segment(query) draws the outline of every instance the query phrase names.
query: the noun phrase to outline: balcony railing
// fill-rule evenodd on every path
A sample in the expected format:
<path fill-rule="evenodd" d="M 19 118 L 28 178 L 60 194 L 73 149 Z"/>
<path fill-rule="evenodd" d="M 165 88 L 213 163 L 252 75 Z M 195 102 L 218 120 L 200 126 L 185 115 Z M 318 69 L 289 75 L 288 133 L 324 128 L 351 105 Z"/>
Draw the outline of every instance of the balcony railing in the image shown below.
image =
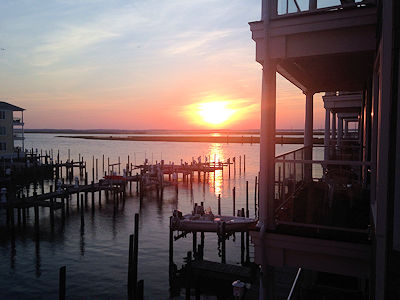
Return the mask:
<path fill-rule="evenodd" d="M 23 135 L 21 134 L 14 134 L 13 136 L 14 140 L 24 140 L 25 139 Z"/>
<path fill-rule="evenodd" d="M 13 118 L 13 125 L 23 125 L 22 119 L 20 118 Z"/>
<path fill-rule="evenodd" d="M 285 16 L 297 14 L 310 13 L 324 11 L 339 10 L 354 7 L 363 7 L 377 4 L 375 0 L 349 0 L 345 1 L 335 0 L 271 0 L 272 6 L 271 17 Z"/>
<path fill-rule="evenodd" d="M 365 167 L 369 167 L 369 162 L 364 162 L 344 156 L 345 161 L 338 158 L 323 160 L 325 151 L 324 147 L 316 147 L 312 148 L 303 148 L 275 157 L 275 225 L 295 226 L 307 231 L 313 230 L 317 232 L 326 231 L 336 231 L 358 233 L 367 233 L 369 226 L 369 202 L 368 191 L 365 187 L 364 182 Z M 310 160 L 310 149 L 312 154 Z"/>

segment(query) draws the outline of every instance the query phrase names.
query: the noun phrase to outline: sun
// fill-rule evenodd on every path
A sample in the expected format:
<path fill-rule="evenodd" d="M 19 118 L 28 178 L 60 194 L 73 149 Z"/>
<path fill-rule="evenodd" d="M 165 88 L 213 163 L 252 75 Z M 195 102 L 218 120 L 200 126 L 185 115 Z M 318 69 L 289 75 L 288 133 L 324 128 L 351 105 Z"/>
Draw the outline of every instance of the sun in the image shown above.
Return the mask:
<path fill-rule="evenodd" d="M 212 125 L 219 125 L 228 121 L 229 121 L 231 117 L 235 114 L 236 110 L 228 107 L 229 101 L 214 101 L 212 102 L 208 102 L 198 103 L 197 111 L 198 115 L 202 118 L 205 123 Z"/>

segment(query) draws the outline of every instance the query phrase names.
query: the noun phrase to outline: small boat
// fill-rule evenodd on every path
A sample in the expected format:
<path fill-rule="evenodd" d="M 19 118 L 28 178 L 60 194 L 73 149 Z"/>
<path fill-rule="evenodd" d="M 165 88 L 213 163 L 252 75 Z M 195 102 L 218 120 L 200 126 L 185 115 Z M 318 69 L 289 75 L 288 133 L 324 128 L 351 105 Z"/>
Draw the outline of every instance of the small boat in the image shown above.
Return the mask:
<path fill-rule="evenodd" d="M 175 210 L 171 222 L 172 230 L 183 231 L 210 232 L 224 233 L 233 232 L 240 232 L 252 230 L 256 227 L 257 220 L 255 219 L 243 217 L 227 216 L 214 215 L 209 211 L 204 213 L 204 211 L 201 206 L 197 206 L 192 214 L 182 215 L 181 211 Z"/>

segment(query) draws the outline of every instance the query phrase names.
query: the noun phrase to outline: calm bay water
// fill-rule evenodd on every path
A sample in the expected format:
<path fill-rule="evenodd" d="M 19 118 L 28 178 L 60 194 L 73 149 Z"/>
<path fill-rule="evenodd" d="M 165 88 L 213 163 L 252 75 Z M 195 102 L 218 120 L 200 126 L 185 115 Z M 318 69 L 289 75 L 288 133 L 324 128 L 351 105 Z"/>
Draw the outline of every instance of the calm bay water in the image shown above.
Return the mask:
<path fill-rule="evenodd" d="M 40 209 L 40 221 L 41 239 L 39 244 L 35 243 L 34 234 L 34 212 L 30 211 L 26 228 L 16 227 L 15 243 L 6 230 L 4 209 L 0 211 L 0 299 L 56 299 L 58 294 L 58 268 L 64 265 L 67 267 L 67 299 L 127 299 L 126 291 L 129 235 L 133 233 L 133 218 L 135 213 L 140 213 L 138 279 L 144 279 L 145 299 L 169 299 L 168 268 L 168 246 L 169 218 L 174 208 L 186 213 L 190 212 L 194 203 L 203 201 L 206 207 L 210 206 L 213 212 L 217 212 L 217 195 L 221 194 L 222 214 L 232 214 L 232 188 L 236 186 L 236 209 L 245 207 L 245 193 L 246 181 L 249 180 L 250 216 L 254 216 L 254 181 L 259 169 L 259 145 L 237 144 L 143 142 L 131 141 L 106 141 L 59 138 L 51 134 L 26 134 L 26 147 L 47 150 L 53 149 L 54 155 L 60 150 L 60 157 L 64 162 L 68 157 L 68 148 L 72 159 L 77 160 L 80 153 L 88 163 L 89 180 L 91 180 L 92 156 L 99 160 L 99 173 L 102 173 L 102 155 L 110 159 L 110 163 L 117 163 L 119 156 L 123 167 L 126 163 L 129 154 L 131 162 L 142 163 L 145 158 L 154 163 L 162 159 L 179 163 L 181 159 L 190 162 L 192 157 L 207 156 L 223 161 L 236 155 L 237 167 L 236 174 L 231 169 L 231 179 L 228 178 L 228 171 L 216 172 L 215 179 L 211 174 L 205 184 L 197 182 L 197 173 L 192 191 L 186 183 L 180 183 L 178 196 L 173 187 L 165 189 L 163 200 L 157 200 L 156 194 L 148 193 L 140 205 L 133 186 L 133 196 L 129 194 L 124 207 L 120 206 L 115 215 L 112 201 L 106 202 L 104 196 L 101 210 L 97 205 L 93 214 L 90 208 L 85 212 L 85 227 L 83 233 L 80 229 L 80 215 L 77 211 L 75 195 L 71 203 L 70 212 L 63 228 L 61 224 L 61 212 L 57 211 L 54 232 L 50 228 L 49 209 Z M 192 240 L 190 234 L 187 238 L 174 242 L 174 261 L 180 266 L 187 251 L 191 250 Z M 220 261 L 217 249 L 217 238 L 215 234 L 206 234 L 205 243 L 205 259 Z M 240 238 L 234 242 L 231 238 L 227 243 L 227 262 L 234 264 L 240 263 Z M 280 154 L 302 147 L 301 145 L 277 145 L 276 152 Z M 239 172 L 239 155 L 246 155 L 246 172 Z M 46 183 L 46 192 L 50 184 Z"/>

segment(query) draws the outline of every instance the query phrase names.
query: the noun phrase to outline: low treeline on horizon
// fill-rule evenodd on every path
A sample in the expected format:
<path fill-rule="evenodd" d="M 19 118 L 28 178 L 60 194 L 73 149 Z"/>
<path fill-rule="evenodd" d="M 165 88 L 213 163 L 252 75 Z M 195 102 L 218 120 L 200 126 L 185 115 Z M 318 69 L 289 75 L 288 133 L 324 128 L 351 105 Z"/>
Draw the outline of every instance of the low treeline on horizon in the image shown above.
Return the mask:
<path fill-rule="evenodd" d="M 37 133 L 60 134 L 144 134 L 142 135 L 151 134 L 156 134 L 160 135 L 167 134 L 212 134 L 235 135 L 259 135 L 260 131 L 256 129 L 242 130 L 217 129 L 211 130 L 212 129 L 198 130 L 168 130 L 160 129 L 138 130 L 107 129 L 25 129 L 25 133 Z M 277 129 L 276 134 L 279 135 L 303 135 L 305 130 L 301 129 Z M 324 131 L 321 129 L 315 129 L 313 134 L 323 135 Z"/>

